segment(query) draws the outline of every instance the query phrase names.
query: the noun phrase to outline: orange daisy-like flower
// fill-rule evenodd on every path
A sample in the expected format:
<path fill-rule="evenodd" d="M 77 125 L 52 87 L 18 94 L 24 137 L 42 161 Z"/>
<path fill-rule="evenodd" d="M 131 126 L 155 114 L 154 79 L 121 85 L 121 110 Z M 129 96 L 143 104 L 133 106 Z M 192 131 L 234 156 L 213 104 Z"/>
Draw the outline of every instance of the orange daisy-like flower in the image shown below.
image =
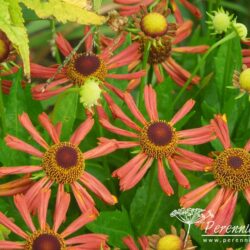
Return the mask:
<path fill-rule="evenodd" d="M 37 85 L 32 88 L 32 94 L 34 99 L 39 100 L 44 100 L 63 92 L 75 85 L 81 87 L 88 78 L 97 78 L 102 88 L 104 86 L 113 90 L 114 86 L 110 85 L 107 81 L 107 79 L 119 79 L 128 80 L 141 78 L 145 74 L 144 70 L 137 72 L 126 74 L 116 74 L 109 72 L 113 69 L 116 69 L 125 65 L 127 65 L 138 58 L 138 44 L 134 44 L 112 57 L 112 53 L 124 43 L 126 37 L 122 36 L 116 41 L 113 41 L 112 46 L 109 47 L 102 50 L 100 54 L 93 53 L 93 37 L 90 33 L 85 42 L 85 51 L 82 53 L 75 53 L 72 58 L 66 65 L 59 74 L 56 75 L 59 66 L 45 67 L 35 64 L 31 64 L 31 76 L 35 78 L 49 79 L 55 76 L 55 80 L 51 82 L 44 92 L 43 90 L 47 83 Z M 66 58 L 73 50 L 69 42 L 65 40 L 61 34 L 58 34 L 56 41 L 57 47 Z M 86 35 L 90 28 L 86 28 Z"/>
<path fill-rule="evenodd" d="M 58 185 L 58 200 L 65 185 L 70 185 L 80 209 L 84 212 L 95 206 L 95 202 L 86 190 L 85 187 L 90 190 L 106 203 L 112 205 L 116 204 L 116 199 L 99 180 L 85 170 L 87 164 L 86 160 L 92 159 L 109 153 L 115 150 L 116 146 L 111 142 L 105 143 L 85 152 L 80 151 L 79 145 L 93 127 L 94 121 L 92 117 L 88 117 L 75 131 L 68 141 L 60 141 L 60 135 L 62 124 L 60 123 L 54 126 L 49 119 L 46 113 L 39 114 L 39 121 L 51 137 L 53 144 L 49 145 L 41 136 L 32 123 L 26 113 L 24 113 L 18 117 L 22 125 L 29 133 L 32 137 L 44 150 L 43 152 L 21 140 L 11 135 L 7 135 L 5 139 L 7 145 L 12 148 L 29 154 L 33 156 L 37 157 L 41 160 L 41 164 L 34 166 L 0 167 L 0 177 L 8 175 L 27 174 L 40 172 L 36 177 L 36 183 L 31 186 L 29 181 L 24 184 L 23 178 L 15 181 L 15 192 L 18 193 L 28 188 L 28 190 L 25 194 L 30 210 L 35 210 L 36 201 L 38 193 L 43 187 L 50 188 L 54 183 Z M 13 190 L 8 189 L 8 183 L 0 185 L 0 190 L 4 189 L 0 194 L 3 195 L 13 195 Z M 10 182 L 9 186 L 14 186 Z"/>
<path fill-rule="evenodd" d="M 139 12 L 142 6 L 149 7 L 153 2 L 154 4 L 154 0 L 114 0 L 115 3 L 119 4 L 118 8 L 121 15 L 125 16 L 129 16 L 138 12 Z M 196 17 L 200 19 L 202 17 L 202 13 L 201 12 L 194 4 L 190 3 L 190 1 L 186 0 L 180 0 L 180 3 L 187 9 Z M 183 18 L 180 10 L 177 5 L 175 0 L 170 0 L 170 2 L 173 12 L 178 23 L 182 23 L 183 22 Z M 165 5 L 166 5 L 166 1 L 162 0 L 160 1 Z"/>
<path fill-rule="evenodd" d="M 139 249 L 136 243 L 131 236 L 124 237 L 123 240 L 124 244 L 128 247 L 129 250 L 183 250 L 189 250 L 197 248 L 195 247 L 197 246 L 193 246 L 190 236 L 187 236 L 186 242 L 185 239 L 186 233 L 184 229 L 181 229 L 180 234 L 180 236 L 179 236 L 175 227 L 171 225 L 171 234 L 167 234 L 164 229 L 160 229 L 158 234 L 155 234 L 151 236 L 143 236 L 138 239 L 138 242 L 140 247 Z"/>
<path fill-rule="evenodd" d="M 205 45 L 193 46 L 175 47 L 191 34 L 192 28 L 192 21 L 186 21 L 177 27 L 176 23 L 171 23 L 167 21 L 167 17 L 169 14 L 169 9 L 164 8 L 160 3 L 154 7 L 152 11 L 148 12 L 147 8 L 142 8 L 141 12 L 133 16 L 133 22 L 132 26 L 135 30 L 133 38 L 134 42 L 133 44 L 138 46 L 140 54 L 140 58 L 133 61 L 130 65 L 131 70 L 143 61 L 145 47 L 149 51 L 147 63 L 152 66 L 158 82 L 162 82 L 164 80 L 163 73 L 163 69 L 178 85 L 183 86 L 189 78 L 191 74 L 175 61 L 173 57 L 174 53 L 202 53 L 206 52 L 209 46 Z M 136 87 L 141 81 L 134 81 L 129 84 L 128 89 L 130 90 Z M 201 78 L 195 75 L 190 83 L 194 84 L 198 84 Z"/>
<path fill-rule="evenodd" d="M 0 240 L 0 248 L 5 250 L 9 249 L 14 250 L 14 249 L 31 250 L 62 250 L 85 249 L 97 250 L 102 249 L 109 249 L 106 243 L 108 236 L 101 234 L 85 234 L 71 237 L 71 238 L 68 237 L 88 223 L 96 219 L 96 215 L 90 210 L 80 216 L 69 225 L 60 233 L 57 231 L 65 219 L 70 203 L 70 195 L 62 190 L 60 190 L 60 194 L 57 198 L 55 206 L 55 210 L 53 218 L 53 226 L 51 227 L 47 224 L 46 220 L 48 209 L 48 205 L 51 194 L 51 191 L 47 189 L 43 189 L 39 192 L 38 217 L 39 227 L 35 226 L 31 214 L 30 215 L 28 204 L 23 194 L 19 194 L 14 197 L 14 201 L 15 205 L 23 219 L 29 230 L 29 232 L 24 231 L 9 218 L 0 211 L 0 223 L 18 236 L 23 240 L 17 241 Z"/>
<path fill-rule="evenodd" d="M 189 250 L 197 248 L 195 247 L 197 246 L 193 246 L 191 239 L 189 235 L 186 235 L 185 229 L 181 229 L 180 234 L 180 236 L 179 236 L 175 227 L 171 225 L 171 234 L 167 234 L 164 229 L 160 229 L 158 234 L 155 234 L 151 236 L 148 236 L 149 248 L 146 249 L 149 250 Z M 186 241 L 185 239 L 186 236 Z"/>
<path fill-rule="evenodd" d="M 209 233 L 214 232 L 215 226 L 228 226 L 231 222 L 235 211 L 238 194 L 242 190 L 249 204 L 250 202 L 250 141 L 249 139 L 244 148 L 233 147 L 231 143 L 227 123 L 224 116 L 218 115 L 211 122 L 215 130 L 216 134 L 225 149 L 221 152 L 218 152 L 215 159 L 203 156 L 204 160 L 205 171 L 210 171 L 214 177 L 214 181 L 208 183 L 200 187 L 181 197 L 180 202 L 181 206 L 185 207 L 189 207 L 193 205 L 201 199 L 208 193 L 217 186 L 221 187 L 206 209 L 205 216 L 208 212 L 214 214 L 214 224 L 205 231 Z M 206 228 L 210 219 L 210 217 L 202 222 L 201 228 Z M 224 227 L 217 233 L 225 233 L 226 228 Z M 202 164 L 203 159 L 200 159 Z M 208 164 L 209 160 L 211 164 Z"/>
<path fill-rule="evenodd" d="M 125 102 L 134 116 L 138 123 L 131 120 L 113 101 L 107 93 L 104 95 L 114 116 L 121 120 L 127 126 L 133 130 L 133 132 L 119 128 L 111 124 L 104 112 L 101 106 L 97 107 L 100 122 L 104 128 L 116 134 L 126 136 L 135 140 L 133 141 L 115 141 L 118 148 L 139 148 L 140 152 L 132 159 L 122 167 L 113 172 L 113 176 L 120 178 L 120 186 L 121 190 L 127 190 L 135 186 L 143 177 L 156 159 L 158 163 L 158 176 L 159 182 L 164 192 L 168 195 L 172 195 L 174 192 L 168 181 L 164 165 L 169 165 L 180 185 L 186 188 L 190 187 L 189 182 L 181 171 L 181 168 L 199 171 L 205 169 L 199 162 L 198 154 L 180 148 L 179 145 L 196 145 L 208 142 L 214 138 L 211 124 L 200 128 L 177 131 L 174 125 L 181 119 L 191 110 L 195 103 L 193 100 L 188 100 L 184 105 L 174 116 L 170 121 L 164 120 L 159 118 L 157 110 L 157 105 L 156 94 L 151 85 L 147 85 L 144 90 L 144 95 L 145 107 L 150 118 L 147 122 L 137 107 L 132 97 L 129 93 L 125 93 L 123 98 Z M 104 139 L 102 143 L 107 143 L 108 139 Z"/>

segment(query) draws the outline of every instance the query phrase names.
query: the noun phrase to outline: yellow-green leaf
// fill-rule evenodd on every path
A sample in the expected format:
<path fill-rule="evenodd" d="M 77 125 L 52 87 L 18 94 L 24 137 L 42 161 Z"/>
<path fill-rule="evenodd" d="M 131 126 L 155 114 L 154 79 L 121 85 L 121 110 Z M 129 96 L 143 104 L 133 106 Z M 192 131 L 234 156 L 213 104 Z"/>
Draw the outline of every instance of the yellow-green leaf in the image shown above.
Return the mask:
<path fill-rule="evenodd" d="M 29 44 L 28 37 L 25 26 L 24 25 L 24 21 L 22 15 L 21 9 L 18 4 L 18 0 L 0 0 L 0 29 L 5 33 L 8 38 L 12 43 L 12 44 L 20 55 L 23 61 L 24 72 L 27 77 L 29 78 L 30 74 L 29 51 Z"/>
<path fill-rule="evenodd" d="M 91 25 L 89 24 L 99 25 L 105 22 L 106 18 L 95 13 L 82 8 L 77 5 L 80 1 L 74 1 L 71 3 L 67 2 L 69 1 L 59 0 L 47 0 L 46 2 L 42 2 L 39 0 L 20 0 L 20 2 L 24 3 L 27 7 L 31 9 L 36 13 L 38 17 L 43 18 L 53 17 L 55 18 L 60 22 L 64 23 L 68 21 L 80 23 L 79 24 Z"/>
<path fill-rule="evenodd" d="M 8 238 L 8 236 L 11 232 L 9 229 L 2 225 L 0 225 L 0 240 L 4 240 Z"/>
<path fill-rule="evenodd" d="M 78 6 L 78 7 L 87 9 L 88 7 L 88 5 L 87 0 L 63 0 L 63 1 L 68 3 L 71 4 Z"/>

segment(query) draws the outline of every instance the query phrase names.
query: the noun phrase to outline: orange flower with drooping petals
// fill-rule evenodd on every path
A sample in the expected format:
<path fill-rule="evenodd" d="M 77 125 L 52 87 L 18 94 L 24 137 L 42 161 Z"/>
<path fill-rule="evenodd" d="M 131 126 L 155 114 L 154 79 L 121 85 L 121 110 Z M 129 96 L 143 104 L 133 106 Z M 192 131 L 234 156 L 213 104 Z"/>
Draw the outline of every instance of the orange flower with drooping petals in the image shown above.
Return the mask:
<path fill-rule="evenodd" d="M 129 69 L 132 70 L 141 63 L 142 63 L 145 55 L 145 49 L 149 50 L 147 61 L 148 65 L 153 68 L 154 73 L 159 83 L 164 81 L 163 70 L 180 86 L 183 86 L 192 74 L 175 61 L 174 56 L 175 53 L 185 53 L 198 54 L 206 52 L 209 46 L 205 45 L 189 46 L 184 46 L 176 47 L 180 43 L 190 35 L 192 31 L 192 27 L 193 23 L 190 21 L 186 21 L 178 25 L 174 22 L 170 22 L 166 19 L 170 13 L 169 9 L 164 8 L 164 4 L 160 2 L 150 11 L 143 7 L 140 12 L 133 16 L 132 15 L 133 20 L 132 27 L 135 31 L 132 37 L 139 50 L 140 57 L 132 62 L 129 66 Z M 141 83 L 139 80 L 133 80 L 128 86 L 127 90 L 132 90 Z M 197 84 L 201 81 L 199 76 L 194 76 L 191 81 L 191 84 Z"/>
<path fill-rule="evenodd" d="M 0 177 L 8 175 L 27 174 L 41 172 L 41 178 L 35 178 L 36 182 L 30 177 L 32 184 L 29 182 L 24 186 L 23 179 L 15 180 L 15 192 L 23 191 L 23 186 L 28 189 L 25 195 L 30 210 L 35 210 L 37 202 L 37 194 L 43 187 L 50 188 L 54 183 L 58 185 L 58 191 L 57 196 L 60 197 L 60 193 L 64 188 L 65 185 L 70 185 L 80 209 L 84 212 L 95 206 L 95 202 L 85 188 L 89 189 L 107 204 L 113 205 L 118 201 L 111 194 L 104 185 L 91 174 L 85 170 L 87 165 L 86 160 L 96 158 L 107 154 L 114 151 L 117 147 L 111 142 L 103 143 L 95 148 L 85 152 L 80 151 L 79 145 L 94 125 L 94 120 L 90 115 L 75 131 L 69 141 L 60 141 L 60 136 L 62 125 L 60 122 L 54 126 L 51 122 L 47 114 L 43 113 L 39 115 L 39 120 L 41 124 L 51 137 L 53 144 L 49 145 L 41 136 L 32 123 L 28 115 L 25 113 L 19 116 L 19 120 L 22 125 L 29 133 L 35 142 L 39 144 L 44 150 L 44 152 L 11 135 L 7 135 L 5 140 L 8 147 L 27 153 L 40 159 L 41 163 L 35 166 L 0 167 Z M 13 185 L 7 184 L 0 185 L 1 195 L 13 195 L 13 190 L 8 190 Z"/>
<path fill-rule="evenodd" d="M 84 84 L 87 79 L 92 78 L 96 78 L 100 81 L 101 89 L 105 87 L 112 90 L 116 89 L 115 87 L 108 83 L 108 79 L 128 80 L 139 79 L 146 74 L 144 70 L 132 73 L 124 74 L 111 73 L 111 70 L 127 65 L 138 58 L 138 44 L 131 45 L 116 55 L 112 55 L 114 51 L 122 45 L 125 40 L 125 36 L 120 36 L 116 41 L 112 40 L 112 45 L 104 49 L 98 54 L 94 53 L 93 50 L 94 43 L 92 33 L 86 38 L 85 45 L 85 51 L 82 53 L 75 53 L 70 60 L 61 71 L 61 72 L 57 74 L 59 65 L 47 67 L 32 63 L 31 66 L 31 77 L 36 78 L 48 79 L 55 77 L 53 81 L 47 86 L 47 83 L 38 84 L 32 88 L 32 95 L 35 100 L 43 100 L 59 94 L 76 85 L 80 87 Z M 69 56 L 73 49 L 67 40 L 60 34 L 57 34 L 56 43 L 60 51 L 65 57 Z M 84 30 L 86 35 L 89 31 L 89 26 Z"/>
<path fill-rule="evenodd" d="M 214 139 L 213 133 L 211 124 L 200 128 L 177 131 L 174 125 L 179 121 L 192 109 L 195 103 L 193 100 L 188 100 L 178 112 L 174 116 L 170 121 L 160 119 L 158 114 L 157 107 L 156 93 L 153 89 L 151 85 L 147 85 L 144 90 L 144 96 L 145 106 L 150 119 L 146 120 L 137 107 L 131 95 L 125 91 L 123 99 L 133 115 L 138 122 L 131 120 L 113 101 L 110 96 L 106 93 L 104 95 L 114 117 L 120 119 L 128 128 L 127 130 L 119 128 L 111 124 L 106 114 L 101 106 L 97 106 L 99 116 L 99 120 L 102 126 L 113 133 L 124 136 L 135 140 L 129 141 L 121 141 L 111 140 L 120 148 L 139 148 L 140 152 L 123 166 L 113 172 L 112 176 L 120 178 L 120 187 L 123 191 L 133 188 L 143 177 L 152 165 L 155 159 L 158 164 L 158 177 L 162 190 L 168 195 L 172 195 L 174 192 L 167 178 L 165 165 L 169 166 L 178 182 L 182 186 L 186 188 L 190 187 L 189 181 L 181 171 L 182 167 L 190 170 L 201 171 L 205 169 L 199 162 L 205 157 L 181 148 L 180 145 L 197 145 L 205 143 Z M 110 140 L 105 138 L 101 140 L 106 143 Z M 208 163 L 212 162 L 209 158 Z"/>
<path fill-rule="evenodd" d="M 216 134 L 224 148 L 224 151 L 218 153 L 215 159 L 203 156 L 205 160 L 203 162 L 206 171 L 210 171 L 214 176 L 214 180 L 186 194 L 180 198 L 180 204 L 184 207 L 190 207 L 200 200 L 216 187 L 219 186 L 220 188 L 216 195 L 208 205 L 204 214 L 211 213 L 214 215 L 214 225 L 207 230 L 208 233 L 214 232 L 214 228 L 217 226 L 228 226 L 231 222 L 236 208 L 238 193 L 242 190 L 249 204 L 250 204 L 250 139 L 243 148 L 233 147 L 230 141 L 230 137 L 226 117 L 221 115 L 216 115 L 214 120 L 210 121 L 214 129 Z M 202 229 L 206 228 L 208 224 L 209 218 L 208 218 L 200 225 Z M 224 235 L 226 228 L 225 227 L 219 232 Z M 209 160 L 211 164 L 208 164 Z"/>
<path fill-rule="evenodd" d="M 28 204 L 23 194 L 19 194 L 14 197 L 14 201 L 15 205 L 23 219 L 29 230 L 29 233 L 23 230 L 1 212 L 0 213 L 0 223 L 21 238 L 22 240 L 13 242 L 15 241 L 0 240 L 0 249 L 20 249 L 24 250 L 43 249 L 63 250 L 72 249 L 89 249 L 94 250 L 105 249 L 109 249 L 107 243 L 108 236 L 101 234 L 86 234 L 68 237 L 87 224 L 95 220 L 96 214 L 89 210 L 77 218 L 60 233 L 58 231 L 66 217 L 70 202 L 70 195 L 60 188 L 60 193 L 57 197 L 53 219 L 53 225 L 51 228 L 46 221 L 49 201 L 51 195 L 51 191 L 47 189 L 40 190 L 38 195 L 39 199 L 37 200 L 38 204 L 38 217 L 39 227 L 35 226 L 29 210 Z"/>

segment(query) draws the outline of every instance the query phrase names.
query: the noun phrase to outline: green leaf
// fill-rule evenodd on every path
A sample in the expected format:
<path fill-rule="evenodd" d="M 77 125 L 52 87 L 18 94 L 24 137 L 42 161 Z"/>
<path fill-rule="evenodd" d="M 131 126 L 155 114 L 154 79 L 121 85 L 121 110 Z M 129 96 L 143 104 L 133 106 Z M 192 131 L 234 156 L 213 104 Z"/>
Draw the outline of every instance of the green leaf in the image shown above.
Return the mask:
<path fill-rule="evenodd" d="M 8 133 L 21 139 L 27 135 L 25 131 L 18 120 L 18 116 L 27 110 L 25 94 L 25 90 L 21 86 L 22 73 L 20 69 L 19 72 L 14 76 L 13 83 L 10 93 L 7 97 L 5 101 L 6 103 L 5 118 L 6 130 Z M 8 166 L 21 164 L 25 163 L 25 160 L 27 156 L 23 153 L 17 150 L 13 150 L 6 146 L 3 140 L 1 142 L 1 150 L 0 159 L 3 163 L 3 164 Z"/>
<path fill-rule="evenodd" d="M 227 88 L 227 86 L 232 86 L 233 74 L 235 70 L 241 70 L 242 60 L 240 40 L 237 37 L 229 41 L 220 46 L 216 55 L 213 60 L 214 70 L 214 79 L 210 83 L 205 89 L 204 100 L 202 104 L 202 108 L 203 112 L 206 116 L 211 112 L 218 113 L 226 113 L 230 122 L 229 126 L 233 127 L 238 117 L 239 110 L 238 109 L 237 101 L 235 101 L 235 91 Z M 206 118 L 210 119 L 213 117 L 208 117 Z"/>
<path fill-rule="evenodd" d="M 25 26 L 24 25 L 24 21 L 22 15 L 21 9 L 18 4 L 18 0 L 0 0 L 0 26 L 2 31 L 6 34 L 8 38 L 12 43 L 12 44 L 16 49 L 20 55 L 23 61 L 24 68 L 24 72 L 29 79 L 30 74 L 29 51 L 29 44 L 28 37 Z"/>
<path fill-rule="evenodd" d="M 78 102 L 78 93 L 72 92 L 68 92 L 70 93 L 64 93 L 58 97 L 52 116 L 52 121 L 55 123 L 62 122 L 63 127 L 62 130 L 61 139 L 64 140 L 68 140 L 73 130 L 73 126 L 75 121 L 77 108 Z"/>
<path fill-rule="evenodd" d="M 85 226 L 94 233 L 101 233 L 109 235 L 109 244 L 113 246 L 119 247 L 123 247 L 122 240 L 122 238 L 129 235 L 133 236 L 133 232 L 127 211 L 124 208 L 122 211 L 116 210 L 117 211 L 107 212 L 101 212 L 97 219 L 93 222 Z"/>
<path fill-rule="evenodd" d="M 102 4 L 102 0 L 93 0 L 94 6 L 94 10 L 98 13 Z"/>
<path fill-rule="evenodd" d="M 175 209 L 179 207 L 178 198 L 176 195 L 169 197 L 164 193 L 159 185 L 157 175 L 157 169 L 152 169 L 157 167 L 156 164 L 152 166 L 150 174 L 146 178 L 143 182 L 143 185 L 138 189 L 134 198 L 131 204 L 130 212 L 132 223 L 135 227 L 137 231 L 138 235 L 149 235 L 158 232 L 159 228 L 171 228 L 169 227 L 177 221 L 170 217 L 170 213 Z M 175 192 L 177 192 L 177 186 L 173 176 L 169 169 L 167 169 L 168 178 Z"/>
<path fill-rule="evenodd" d="M 39 0 L 20 0 L 20 2 L 24 3 L 28 8 L 32 9 L 36 13 L 38 17 L 42 18 L 46 18 L 53 17 L 57 19 L 57 21 L 64 23 L 68 22 L 68 21 L 72 22 L 76 22 L 80 24 L 91 25 L 89 24 L 99 25 L 103 24 L 105 22 L 106 18 L 98 15 L 93 12 L 87 10 L 82 8 L 82 5 L 79 6 L 79 1 L 75 1 L 75 0 L 71 3 L 68 2 L 70 1 L 54 0 L 49 0 L 45 2 L 43 2 Z"/>
<path fill-rule="evenodd" d="M 22 77 L 22 73 L 20 69 L 19 72 L 15 75 L 9 96 L 7 97 L 6 108 L 6 117 L 5 115 L 6 121 L 6 127 L 9 134 L 19 137 L 23 135 L 24 135 L 24 131 L 18 119 L 18 115 L 22 114 L 23 112 L 27 110 L 27 108 L 25 100 L 25 93 L 24 89 L 22 89 L 21 85 Z"/>

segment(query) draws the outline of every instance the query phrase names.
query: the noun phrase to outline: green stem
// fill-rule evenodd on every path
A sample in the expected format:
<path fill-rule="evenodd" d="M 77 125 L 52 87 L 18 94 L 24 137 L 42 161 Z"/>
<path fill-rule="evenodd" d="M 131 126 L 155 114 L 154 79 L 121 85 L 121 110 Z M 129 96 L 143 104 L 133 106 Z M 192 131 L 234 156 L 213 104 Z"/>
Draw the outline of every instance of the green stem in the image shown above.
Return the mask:
<path fill-rule="evenodd" d="M 55 43 L 56 35 L 56 28 L 55 21 L 56 20 L 52 19 L 51 18 L 50 23 L 52 35 L 52 46 L 55 54 L 52 56 L 55 56 L 55 58 L 58 64 L 61 64 L 62 63 L 58 48 L 57 47 Z"/>
<path fill-rule="evenodd" d="M 148 40 L 144 49 L 143 59 L 142 64 L 142 69 L 145 69 L 146 71 L 148 59 L 151 45 L 151 42 L 149 41 Z M 144 88 L 146 86 L 147 82 L 147 73 L 143 78 L 142 76 L 140 87 L 139 97 L 138 102 L 138 107 L 140 108 L 143 102 L 142 103 Z"/>
<path fill-rule="evenodd" d="M 190 84 L 193 78 L 197 73 L 201 67 L 204 63 L 209 54 L 215 49 L 219 46 L 228 41 L 236 37 L 238 35 L 234 32 L 231 33 L 227 35 L 227 36 L 220 40 L 210 47 L 208 51 L 204 54 L 199 63 L 196 67 L 187 81 L 184 85 L 173 103 L 173 106 L 175 106 L 178 101 L 181 97 Z"/>
<path fill-rule="evenodd" d="M 0 77 L 0 114 L 2 127 L 3 133 L 4 136 L 6 130 L 5 117 L 5 110 L 3 100 L 2 84 L 2 80 Z"/>

